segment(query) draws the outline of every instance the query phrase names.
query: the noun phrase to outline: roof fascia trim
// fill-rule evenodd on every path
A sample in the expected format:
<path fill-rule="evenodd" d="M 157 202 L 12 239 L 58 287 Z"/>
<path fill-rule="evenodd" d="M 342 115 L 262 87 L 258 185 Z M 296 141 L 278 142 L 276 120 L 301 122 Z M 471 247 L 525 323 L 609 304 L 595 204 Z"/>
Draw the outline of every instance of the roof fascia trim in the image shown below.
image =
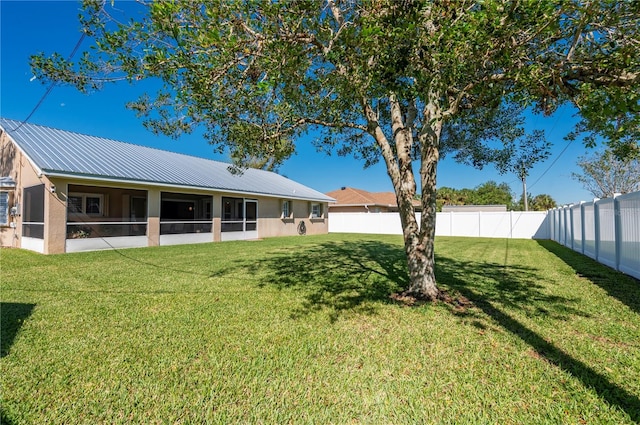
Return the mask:
<path fill-rule="evenodd" d="M 97 176 L 90 176 L 65 173 L 44 171 L 46 172 L 42 173 L 48 177 L 60 178 L 64 178 L 76 180 L 86 180 L 98 182 L 117 183 L 122 183 L 147 186 L 181 189 L 200 190 L 211 192 L 216 192 L 229 193 L 241 195 L 258 196 L 281 199 L 284 198 L 298 200 L 324 202 L 333 202 L 327 199 L 295 196 L 286 196 L 278 194 L 270 194 L 258 192 L 249 192 L 230 189 L 183 185 L 157 182 L 152 182 L 140 180 L 120 179 L 108 178 Z"/>

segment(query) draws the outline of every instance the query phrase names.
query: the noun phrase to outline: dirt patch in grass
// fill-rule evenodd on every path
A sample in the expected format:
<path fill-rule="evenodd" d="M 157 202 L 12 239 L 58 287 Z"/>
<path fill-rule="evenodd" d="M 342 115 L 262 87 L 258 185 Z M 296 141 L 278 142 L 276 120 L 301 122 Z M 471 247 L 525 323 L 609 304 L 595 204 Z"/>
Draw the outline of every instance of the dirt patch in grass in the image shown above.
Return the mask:
<path fill-rule="evenodd" d="M 443 303 L 453 308 L 454 311 L 459 312 L 464 312 L 474 304 L 467 298 L 459 294 L 453 295 L 445 290 L 441 290 L 436 300 L 430 300 L 432 299 L 418 297 L 413 294 L 406 292 L 394 293 L 390 295 L 390 299 L 399 304 L 409 307 L 414 307 L 421 306 L 425 304 L 432 304 Z"/>

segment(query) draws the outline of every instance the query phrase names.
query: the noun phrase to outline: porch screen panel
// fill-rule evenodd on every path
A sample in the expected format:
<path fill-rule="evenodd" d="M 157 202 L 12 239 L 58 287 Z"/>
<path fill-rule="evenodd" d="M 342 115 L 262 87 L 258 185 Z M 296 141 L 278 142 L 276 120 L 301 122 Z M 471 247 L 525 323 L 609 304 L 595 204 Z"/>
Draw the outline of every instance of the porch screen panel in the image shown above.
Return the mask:
<path fill-rule="evenodd" d="M 242 232 L 244 229 L 244 199 L 240 198 L 222 197 L 222 208 L 221 231 L 224 232 Z"/>
<path fill-rule="evenodd" d="M 44 238 L 44 215 L 45 185 L 43 184 L 25 188 L 23 192 L 24 207 L 23 208 L 23 236 L 28 237 L 42 239 Z"/>
<path fill-rule="evenodd" d="M 248 201 L 245 203 L 246 215 L 246 231 L 255 231 L 257 228 L 257 203 L 254 201 Z"/>
<path fill-rule="evenodd" d="M 161 196 L 160 227 L 160 235 L 177 234 L 200 233 L 211 233 L 213 229 L 212 218 L 212 204 L 213 198 L 209 195 L 186 194 L 163 192 Z"/>

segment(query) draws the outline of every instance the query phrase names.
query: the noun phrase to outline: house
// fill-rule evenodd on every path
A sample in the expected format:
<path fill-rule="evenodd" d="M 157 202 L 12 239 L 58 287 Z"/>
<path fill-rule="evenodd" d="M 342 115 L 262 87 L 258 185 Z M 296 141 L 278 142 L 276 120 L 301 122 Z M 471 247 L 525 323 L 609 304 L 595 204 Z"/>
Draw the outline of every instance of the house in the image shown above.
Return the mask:
<path fill-rule="evenodd" d="M 225 163 L 27 123 L 0 118 L 0 138 L 2 153 L 0 172 L 0 242 L 2 246 L 22 248 L 48 254 L 112 248 L 136 247 L 260 238 L 304 234 L 323 234 L 328 232 L 328 205 L 333 199 L 319 192 L 275 173 L 254 169 L 238 170 Z"/>
<path fill-rule="evenodd" d="M 364 190 L 347 187 L 343 187 L 340 189 L 326 193 L 326 195 L 336 200 L 336 202 L 329 205 L 329 212 L 371 212 L 375 213 L 382 212 L 398 212 L 398 207 L 395 193 L 391 192 L 369 192 Z M 419 200 L 413 200 L 414 207 L 417 211 L 421 211 L 421 204 Z"/>

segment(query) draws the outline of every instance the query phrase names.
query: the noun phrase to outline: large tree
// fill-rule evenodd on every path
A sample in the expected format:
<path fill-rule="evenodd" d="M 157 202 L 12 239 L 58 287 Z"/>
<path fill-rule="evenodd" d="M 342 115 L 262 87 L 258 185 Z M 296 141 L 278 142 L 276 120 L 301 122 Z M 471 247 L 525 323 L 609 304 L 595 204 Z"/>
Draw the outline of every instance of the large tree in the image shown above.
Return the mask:
<path fill-rule="evenodd" d="M 589 156 L 583 156 L 579 158 L 577 163 L 582 170 L 582 173 L 572 173 L 572 177 L 581 183 L 589 191 L 596 197 L 601 198 L 613 197 L 617 193 L 624 194 L 640 190 L 640 159 L 634 156 L 621 159 L 611 150 L 606 150 Z"/>
<path fill-rule="evenodd" d="M 97 88 L 105 81 L 125 78 L 131 82 L 156 78 L 163 88 L 130 103 L 152 130 L 174 135 L 202 126 L 214 145 L 230 148 L 233 158 L 272 158 L 282 162 L 293 152 L 295 140 L 306 131 L 318 132 L 318 145 L 360 158 L 368 165 L 382 158 L 397 195 L 410 277 L 408 294 L 433 299 L 439 296 L 434 270 L 434 240 L 436 209 L 436 168 L 442 153 L 453 152 L 457 159 L 479 166 L 491 161 L 507 161 L 509 148 L 524 137 L 520 112 L 526 108 L 550 115 L 560 104 L 572 102 L 581 110 L 592 111 L 603 97 L 617 106 L 605 112 L 613 115 L 638 108 L 639 2 L 537 0 L 533 1 L 412 0 L 322 1 L 142 1 L 143 15 L 128 22 L 117 22 L 108 13 L 110 1 L 85 0 L 81 15 L 82 30 L 96 41 L 93 49 L 73 64 L 59 55 L 33 57 L 33 66 L 38 78 L 69 83 L 84 91 Z M 423 216 L 418 224 L 412 203 L 419 187 Z M 589 123 L 597 114 L 584 114 Z"/>
<path fill-rule="evenodd" d="M 513 195 L 508 184 L 503 182 L 499 184 L 494 181 L 488 181 L 477 186 L 473 189 L 464 188 L 458 189 L 447 187 L 437 188 L 436 199 L 437 210 L 439 213 L 444 205 L 506 205 L 509 210 L 512 209 L 513 199 Z"/>
<path fill-rule="evenodd" d="M 506 205 L 510 210 L 513 202 L 513 196 L 510 188 L 507 183 L 502 183 L 498 184 L 494 181 L 489 181 L 477 186 L 472 192 L 470 200 L 470 204 L 481 205 Z"/>
<path fill-rule="evenodd" d="M 539 194 L 532 198 L 531 202 L 528 203 L 533 211 L 547 211 L 557 207 L 557 203 L 550 195 L 546 194 Z"/>

